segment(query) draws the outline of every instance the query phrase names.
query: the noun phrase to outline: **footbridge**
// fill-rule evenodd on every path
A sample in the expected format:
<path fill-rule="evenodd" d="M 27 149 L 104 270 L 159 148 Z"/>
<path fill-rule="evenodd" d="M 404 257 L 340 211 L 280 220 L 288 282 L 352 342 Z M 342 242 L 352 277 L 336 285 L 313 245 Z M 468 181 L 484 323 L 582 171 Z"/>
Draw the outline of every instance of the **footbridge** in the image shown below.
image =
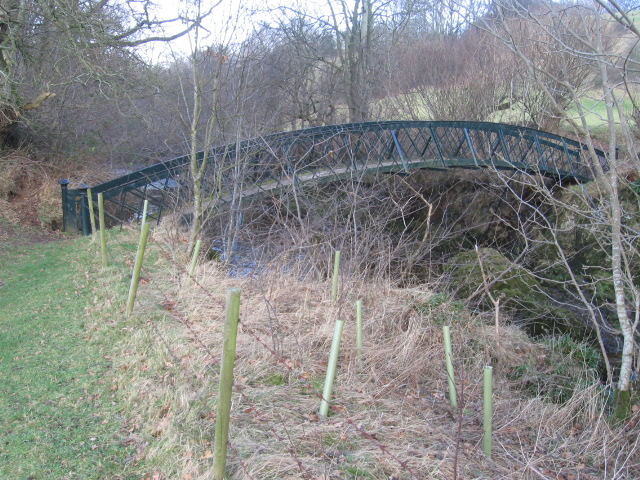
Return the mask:
<path fill-rule="evenodd" d="M 479 122 L 385 121 L 324 126 L 279 133 L 212 148 L 206 153 L 209 159 L 203 181 L 206 197 L 217 199 L 216 203 L 228 201 L 239 196 L 252 196 L 289 188 L 300 188 L 311 182 L 331 181 L 374 173 L 406 174 L 419 169 L 446 171 L 455 168 L 475 169 L 490 168 L 551 177 L 563 181 L 588 182 L 597 175 L 596 161 L 606 172 L 608 165 L 605 153 L 597 149 L 595 157 L 588 152 L 586 145 L 571 139 L 537 130 L 513 125 Z M 142 216 L 143 201 L 147 199 L 150 205 L 149 214 L 158 221 L 167 208 L 183 207 L 191 202 L 190 156 L 181 156 L 91 187 L 92 197 L 102 192 L 110 224 L 124 222 Z M 90 230 L 86 184 L 72 190 L 64 179 L 62 183 L 64 227 L 67 231 L 82 230 L 86 235 Z M 205 152 L 198 152 L 198 162 L 205 158 Z"/>

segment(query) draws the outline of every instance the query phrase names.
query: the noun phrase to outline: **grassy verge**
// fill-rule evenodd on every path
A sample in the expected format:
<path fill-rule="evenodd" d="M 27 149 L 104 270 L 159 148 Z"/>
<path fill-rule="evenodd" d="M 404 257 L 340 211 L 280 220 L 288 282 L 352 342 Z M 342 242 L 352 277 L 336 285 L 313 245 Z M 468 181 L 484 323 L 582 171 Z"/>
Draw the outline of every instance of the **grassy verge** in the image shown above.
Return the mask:
<path fill-rule="evenodd" d="M 121 269 L 100 270 L 97 246 L 85 238 L 72 238 L 66 240 L 22 246 L 14 241 L 0 253 L 0 419 L 0 479 L 117 479 L 134 478 L 128 474 L 133 447 L 126 442 L 127 424 L 114 390 L 112 360 L 115 346 L 124 333 L 119 324 L 120 310 L 127 286 Z M 116 247 L 123 252 L 133 247 L 124 241 Z"/>

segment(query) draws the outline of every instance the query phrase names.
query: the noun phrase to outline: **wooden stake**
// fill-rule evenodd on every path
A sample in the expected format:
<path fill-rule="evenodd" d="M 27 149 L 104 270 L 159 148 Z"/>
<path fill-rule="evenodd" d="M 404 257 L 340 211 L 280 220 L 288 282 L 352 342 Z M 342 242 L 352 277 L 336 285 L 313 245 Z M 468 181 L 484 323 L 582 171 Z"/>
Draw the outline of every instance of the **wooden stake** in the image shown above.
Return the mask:
<path fill-rule="evenodd" d="M 240 289 L 232 288 L 227 291 L 226 316 L 220 378 L 214 444 L 214 461 L 213 476 L 214 480 L 224 480 L 225 475 L 229 429 L 233 380 L 233 374 L 235 358 L 240 302 Z"/>
<path fill-rule="evenodd" d="M 145 199 L 143 205 L 143 211 L 141 219 L 141 231 L 142 231 L 146 222 L 148 206 L 148 201 L 149 200 Z"/>
<path fill-rule="evenodd" d="M 129 316 L 133 310 L 140 278 L 140 274 L 150 228 L 150 223 L 145 223 L 141 232 L 134 268 L 131 280 L 129 292 L 126 309 L 126 315 Z"/>
<path fill-rule="evenodd" d="M 101 246 L 102 264 L 103 268 L 108 266 L 108 260 L 106 246 L 106 228 L 104 206 L 104 198 L 103 193 L 99 193 L 98 196 L 99 221 Z"/>
<path fill-rule="evenodd" d="M 492 457 L 492 418 L 493 412 L 492 389 L 492 366 L 485 366 L 484 371 L 484 397 L 483 430 L 483 451 L 488 457 Z"/>
<path fill-rule="evenodd" d="M 200 251 L 202 242 L 199 238 L 196 242 L 193 253 L 192 257 L 188 274 L 190 279 L 193 277 L 199 256 Z"/>
<path fill-rule="evenodd" d="M 332 285 L 332 301 L 336 301 L 338 297 L 339 273 L 341 251 L 335 251 L 334 262 L 333 276 Z"/>
<path fill-rule="evenodd" d="M 357 358 L 360 358 L 362 354 L 362 300 L 357 300 L 356 303 L 356 348 Z"/>
<path fill-rule="evenodd" d="M 87 191 L 88 205 L 89 209 L 90 221 L 92 236 L 92 242 L 95 241 L 97 234 L 95 214 L 94 209 L 91 189 L 89 188 Z"/>
<path fill-rule="evenodd" d="M 330 402 L 333 390 L 336 373 L 342 333 L 344 324 L 344 320 L 337 320 L 335 325 L 334 332 L 327 369 L 323 392 L 323 394 L 319 411 L 319 415 L 323 417 L 327 417 Z"/>

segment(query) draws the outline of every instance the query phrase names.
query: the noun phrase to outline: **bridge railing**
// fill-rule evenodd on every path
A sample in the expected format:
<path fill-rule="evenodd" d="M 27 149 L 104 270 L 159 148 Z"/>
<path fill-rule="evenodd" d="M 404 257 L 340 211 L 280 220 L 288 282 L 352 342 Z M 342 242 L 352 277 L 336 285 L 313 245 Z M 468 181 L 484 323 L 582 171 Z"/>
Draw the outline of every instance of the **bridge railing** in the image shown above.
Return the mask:
<path fill-rule="evenodd" d="M 275 134 L 212 148 L 205 181 L 206 195 L 225 202 L 235 194 L 254 195 L 308 182 L 327 181 L 374 172 L 408 172 L 418 169 L 448 170 L 454 168 L 483 168 L 506 169 L 581 182 L 592 180 L 600 169 L 608 170 L 607 155 L 597 149 L 592 156 L 584 144 L 564 137 L 524 127 L 482 122 L 417 122 L 387 121 L 325 126 Z M 135 219 L 142 214 L 143 200 L 149 199 L 151 216 L 159 221 L 164 211 L 170 203 L 176 205 L 190 197 L 189 156 L 182 156 L 140 170 L 92 187 L 92 194 L 104 194 L 108 216 L 112 223 Z M 87 188 L 70 189 L 63 185 L 64 230 L 89 232 Z M 203 159 L 204 153 L 198 152 L 198 160 Z"/>

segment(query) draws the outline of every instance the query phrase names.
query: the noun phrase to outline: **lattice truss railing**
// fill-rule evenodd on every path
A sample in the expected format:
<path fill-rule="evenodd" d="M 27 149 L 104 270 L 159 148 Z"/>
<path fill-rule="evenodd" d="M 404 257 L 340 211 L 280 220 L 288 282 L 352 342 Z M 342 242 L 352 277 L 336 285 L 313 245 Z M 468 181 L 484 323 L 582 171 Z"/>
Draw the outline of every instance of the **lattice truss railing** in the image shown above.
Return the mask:
<path fill-rule="evenodd" d="M 593 157 L 585 145 L 567 138 L 532 129 L 502 124 L 471 122 L 399 122 L 375 122 L 317 127 L 271 135 L 211 149 L 204 181 L 205 196 L 214 204 L 242 196 L 249 196 L 302 185 L 309 182 L 330 181 L 379 172 L 407 173 L 417 169 L 447 170 L 454 168 L 492 168 L 584 182 L 595 178 L 597 172 L 608 168 L 606 155 L 597 149 Z M 102 193 L 109 206 L 108 211 L 113 221 L 125 221 L 141 214 L 144 198 L 151 203 L 150 215 L 159 219 L 170 198 L 173 205 L 190 201 L 189 156 L 183 156 L 141 170 L 93 187 L 93 194 Z M 70 191 L 71 196 L 82 198 L 82 190 Z M 78 221 L 87 216 L 81 213 Z M 199 160 L 205 156 L 200 151 Z M 67 203 L 75 203 L 72 197 Z"/>

